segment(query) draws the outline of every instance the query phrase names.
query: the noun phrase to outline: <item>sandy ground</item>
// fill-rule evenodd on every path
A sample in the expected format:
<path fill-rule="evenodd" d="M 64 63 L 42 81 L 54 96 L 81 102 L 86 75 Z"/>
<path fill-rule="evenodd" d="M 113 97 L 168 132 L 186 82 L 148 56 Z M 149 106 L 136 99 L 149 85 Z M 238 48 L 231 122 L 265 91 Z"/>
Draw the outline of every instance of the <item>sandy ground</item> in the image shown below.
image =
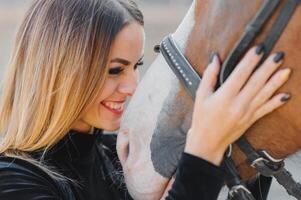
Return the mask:
<path fill-rule="evenodd" d="M 141 4 L 141 7 L 145 14 L 146 26 L 146 35 L 147 39 L 145 57 L 145 65 L 141 68 L 142 74 L 157 55 L 152 50 L 154 45 L 159 43 L 162 38 L 169 33 L 175 30 L 175 29 L 180 22 L 189 6 L 189 3 L 184 3 L 176 3 L 166 3 L 163 5 L 159 5 Z M 0 78 L 3 77 L 5 66 L 7 65 L 13 40 L 17 27 L 20 23 L 21 18 L 22 18 L 30 0 L 0 0 Z M 268 200 L 293 200 L 294 198 L 288 196 L 283 188 L 282 188 L 274 181 Z M 289 170 L 291 171 L 296 179 L 301 180 L 301 175 L 300 170 L 301 166 L 300 162 L 301 158 L 300 156 L 295 156 L 286 162 Z M 225 199 L 225 189 L 220 196 L 219 200 Z"/>

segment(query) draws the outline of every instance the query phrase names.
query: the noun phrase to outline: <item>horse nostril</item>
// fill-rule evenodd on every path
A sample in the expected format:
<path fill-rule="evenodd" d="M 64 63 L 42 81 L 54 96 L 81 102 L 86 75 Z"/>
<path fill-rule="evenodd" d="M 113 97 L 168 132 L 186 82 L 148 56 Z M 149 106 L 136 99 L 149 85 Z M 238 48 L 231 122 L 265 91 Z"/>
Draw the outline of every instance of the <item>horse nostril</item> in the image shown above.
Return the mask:
<path fill-rule="evenodd" d="M 129 143 L 128 143 L 125 149 L 125 159 L 127 159 L 129 155 L 130 147 Z"/>

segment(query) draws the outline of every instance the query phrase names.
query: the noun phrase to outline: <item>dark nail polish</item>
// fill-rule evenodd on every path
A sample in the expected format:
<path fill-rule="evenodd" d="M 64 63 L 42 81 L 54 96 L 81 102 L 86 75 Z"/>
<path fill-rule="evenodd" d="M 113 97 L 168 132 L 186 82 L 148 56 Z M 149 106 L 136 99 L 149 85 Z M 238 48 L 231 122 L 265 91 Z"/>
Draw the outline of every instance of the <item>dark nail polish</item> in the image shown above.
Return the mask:
<path fill-rule="evenodd" d="M 265 48 L 264 44 L 258 44 L 255 50 L 256 54 L 259 55 L 260 55 L 264 52 Z"/>
<path fill-rule="evenodd" d="M 282 102 L 286 102 L 291 98 L 291 94 L 289 93 L 288 93 L 284 95 L 281 99 Z"/>
<path fill-rule="evenodd" d="M 217 55 L 217 53 L 216 52 L 212 52 L 210 56 L 209 63 L 210 65 L 212 63 Z"/>
<path fill-rule="evenodd" d="M 285 55 L 284 52 L 278 52 L 273 59 L 274 62 L 277 63 L 278 63 L 283 60 Z"/>

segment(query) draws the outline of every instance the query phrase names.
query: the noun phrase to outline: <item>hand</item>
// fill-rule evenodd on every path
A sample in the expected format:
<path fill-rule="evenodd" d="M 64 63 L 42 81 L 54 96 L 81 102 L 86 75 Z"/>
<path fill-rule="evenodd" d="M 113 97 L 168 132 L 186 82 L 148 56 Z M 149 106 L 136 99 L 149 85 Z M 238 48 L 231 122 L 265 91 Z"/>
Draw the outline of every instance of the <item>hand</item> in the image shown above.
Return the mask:
<path fill-rule="evenodd" d="M 205 70 L 201 83 L 198 89 L 195 102 L 191 129 L 189 130 L 186 142 L 185 152 L 198 156 L 216 165 L 219 165 L 228 146 L 234 142 L 257 120 L 281 106 L 291 97 L 288 93 L 282 93 L 275 95 L 274 94 L 288 79 L 291 71 L 289 68 L 278 70 L 283 61 L 284 53 L 279 53 L 272 55 L 253 73 L 252 73 L 258 64 L 263 55 L 262 45 L 259 45 L 251 49 L 241 61 L 223 85 L 218 90 L 214 92 L 215 87 L 220 68 L 220 61 L 216 54 L 212 61 Z"/>

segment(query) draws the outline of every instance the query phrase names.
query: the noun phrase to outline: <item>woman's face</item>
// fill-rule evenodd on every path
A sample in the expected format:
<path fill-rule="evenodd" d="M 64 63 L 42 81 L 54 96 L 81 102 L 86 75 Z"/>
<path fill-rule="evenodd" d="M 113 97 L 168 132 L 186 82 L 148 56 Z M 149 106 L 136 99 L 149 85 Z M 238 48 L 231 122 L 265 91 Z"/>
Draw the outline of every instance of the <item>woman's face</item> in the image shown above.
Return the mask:
<path fill-rule="evenodd" d="M 144 49 L 145 36 L 143 27 L 137 23 L 130 23 L 121 30 L 116 37 L 113 43 L 111 55 L 109 61 L 109 74 L 102 91 L 98 96 L 97 101 L 92 104 L 81 118 L 73 125 L 72 129 L 87 132 L 93 127 L 95 127 L 111 131 L 118 129 L 120 125 L 121 116 L 122 116 L 126 99 L 134 94 L 136 88 L 138 83 L 138 71 L 136 70 L 137 66 L 142 64 L 142 60 Z"/>

